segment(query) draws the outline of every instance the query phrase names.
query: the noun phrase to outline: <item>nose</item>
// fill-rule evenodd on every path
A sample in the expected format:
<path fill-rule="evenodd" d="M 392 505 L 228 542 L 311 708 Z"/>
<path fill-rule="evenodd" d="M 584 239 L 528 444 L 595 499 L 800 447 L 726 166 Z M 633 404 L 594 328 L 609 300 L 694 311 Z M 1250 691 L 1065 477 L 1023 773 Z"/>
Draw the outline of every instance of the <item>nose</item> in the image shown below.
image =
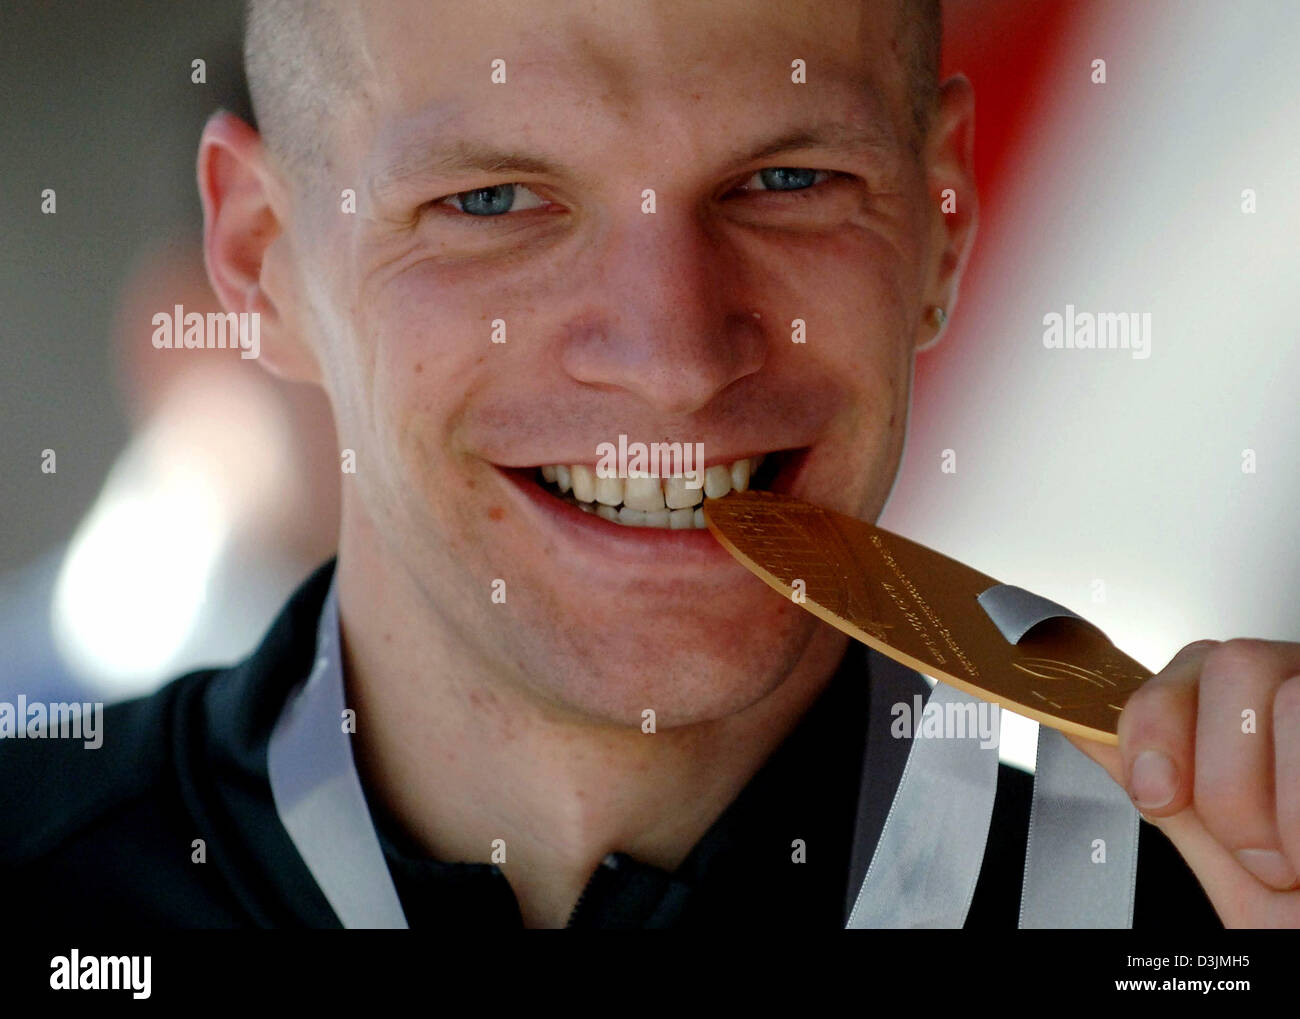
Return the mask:
<path fill-rule="evenodd" d="M 760 370 L 767 350 L 761 321 L 755 314 L 752 294 L 747 304 L 738 265 L 723 244 L 692 217 L 659 212 L 612 226 L 592 255 L 590 294 L 582 313 L 568 324 L 560 363 L 572 378 L 589 385 L 625 390 L 667 415 L 688 415 L 704 406 L 735 381 Z"/>

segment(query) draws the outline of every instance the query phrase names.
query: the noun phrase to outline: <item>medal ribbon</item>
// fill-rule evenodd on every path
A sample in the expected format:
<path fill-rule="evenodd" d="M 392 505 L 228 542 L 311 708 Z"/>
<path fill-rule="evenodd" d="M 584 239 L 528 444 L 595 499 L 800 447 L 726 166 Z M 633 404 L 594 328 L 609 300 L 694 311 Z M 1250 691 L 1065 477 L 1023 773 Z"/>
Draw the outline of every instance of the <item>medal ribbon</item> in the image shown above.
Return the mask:
<path fill-rule="evenodd" d="M 277 814 L 343 927 L 404 929 L 408 926 L 372 822 L 343 721 L 344 700 L 336 589 L 332 582 L 319 619 L 316 661 L 309 677 L 287 698 L 268 745 L 268 773 Z M 981 868 L 994 801 L 998 769 L 997 747 L 982 747 L 978 734 L 939 739 L 921 736 L 918 718 L 903 773 L 848 921 L 848 928 L 962 927 Z M 1131 927 L 1136 872 L 1138 815 L 1121 788 L 1059 733 L 1043 725 L 1040 732 L 1021 907 L 1020 927 Z M 993 588 L 979 599 L 1006 637 L 1014 643 L 1037 622 L 1069 611 L 1019 589 L 999 594 Z M 925 707 L 969 713 L 975 699 L 940 682 L 932 691 Z"/>

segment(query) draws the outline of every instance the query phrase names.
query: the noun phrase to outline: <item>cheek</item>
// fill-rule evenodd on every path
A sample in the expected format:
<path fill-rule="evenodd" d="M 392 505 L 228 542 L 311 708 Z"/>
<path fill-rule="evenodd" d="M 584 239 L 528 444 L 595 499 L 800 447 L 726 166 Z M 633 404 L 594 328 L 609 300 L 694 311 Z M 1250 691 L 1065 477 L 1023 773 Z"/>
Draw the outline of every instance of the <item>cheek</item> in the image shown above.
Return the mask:
<path fill-rule="evenodd" d="M 487 323 L 475 321 L 486 317 L 457 291 L 433 286 L 426 273 L 413 270 L 402 275 L 369 299 L 374 310 L 368 316 L 367 331 L 375 353 L 375 396 L 401 408 L 419 403 L 428 406 L 442 403 L 455 393 L 454 383 L 475 363 L 475 357 L 486 353 L 486 345 L 475 342 Z"/>
<path fill-rule="evenodd" d="M 845 223 L 832 230 L 805 234 L 755 235 L 738 249 L 736 283 L 759 299 L 778 319 L 771 327 L 776 337 L 789 340 L 795 318 L 805 322 L 805 343 L 778 343 L 778 349 L 802 357 L 832 359 L 844 366 L 880 367 L 872 361 L 892 357 L 894 347 L 907 333 L 907 324 L 914 313 L 908 301 L 916 291 L 918 249 L 900 208 L 894 216 L 873 221 Z"/>
<path fill-rule="evenodd" d="M 490 315 L 474 297 L 456 289 L 437 286 L 427 273 L 412 269 L 365 299 L 371 310 L 361 318 L 362 342 L 370 345 L 372 369 L 366 398 L 372 409 L 376 435 L 386 449 L 403 450 L 403 456 L 416 455 L 422 465 L 440 462 L 447 456 L 445 440 L 487 366 L 492 352 Z"/>
<path fill-rule="evenodd" d="M 822 302 L 818 308 L 827 335 L 826 348 L 846 386 L 853 392 L 852 404 L 864 427 L 887 429 L 891 415 L 895 418 L 906 389 L 912 353 L 912 339 L 916 317 L 914 267 L 907 257 L 916 253 L 892 234 L 860 229 L 841 235 L 826 245 L 820 268 Z"/>
<path fill-rule="evenodd" d="M 504 518 L 500 507 L 484 506 L 476 482 L 485 467 L 458 439 L 472 409 L 482 403 L 486 392 L 501 387 L 512 349 L 493 340 L 493 319 L 520 320 L 512 311 L 518 296 L 496 284 L 449 282 L 446 273 L 418 265 L 366 294 L 358 328 L 371 352 L 370 377 L 361 396 L 368 406 L 372 463 L 381 464 L 376 484 L 362 486 L 377 490 L 367 501 L 383 500 L 382 514 L 403 533 L 422 535 L 419 541 L 435 544 L 481 544 L 483 528 Z"/>
<path fill-rule="evenodd" d="M 887 237 L 868 231 L 855 231 L 831 240 L 825 247 L 819 265 L 820 286 L 814 292 L 824 299 L 825 314 L 829 317 L 828 328 L 835 336 L 857 336 L 869 341 L 860 353 L 864 355 L 892 346 L 907 318 L 907 301 L 914 292 L 911 269 L 898 245 Z"/>
<path fill-rule="evenodd" d="M 905 433 L 916 317 L 914 280 L 904 247 L 870 231 L 856 229 L 825 238 L 792 283 L 795 297 L 809 303 L 807 343 L 786 345 L 782 366 L 794 371 L 800 362 L 815 363 L 817 375 L 835 382 L 841 409 L 825 439 L 824 456 L 818 458 L 808 482 L 820 502 L 843 513 L 876 519 L 891 488 L 901 455 Z"/>
<path fill-rule="evenodd" d="M 812 250 L 796 248 L 784 274 L 776 275 L 772 266 L 763 267 L 770 277 L 781 279 L 781 291 L 771 307 L 781 316 L 780 329 L 796 317 L 805 321 L 804 343 L 777 343 L 773 368 L 794 378 L 820 377 L 837 390 L 841 437 L 882 447 L 891 428 L 901 429 L 907 394 L 916 314 L 910 270 L 897 245 L 871 231 L 855 230 L 826 235 Z"/>

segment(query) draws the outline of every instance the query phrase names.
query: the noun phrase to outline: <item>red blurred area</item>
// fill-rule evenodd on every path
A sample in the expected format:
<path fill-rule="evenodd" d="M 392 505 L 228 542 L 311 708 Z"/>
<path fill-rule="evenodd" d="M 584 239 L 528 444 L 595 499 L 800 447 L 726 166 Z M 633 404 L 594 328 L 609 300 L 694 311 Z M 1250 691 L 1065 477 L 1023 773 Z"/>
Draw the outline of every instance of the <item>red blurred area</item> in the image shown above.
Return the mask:
<path fill-rule="evenodd" d="M 975 174 L 981 208 L 981 221 L 987 223 L 1014 193 L 1014 182 L 1008 178 L 1011 159 L 1019 143 L 1034 132 L 1036 123 L 1046 115 L 1043 82 L 1060 72 L 1061 54 L 1073 21 L 1078 17 L 1078 4 L 1055 0 L 951 0 L 944 4 L 943 76 L 961 72 L 972 82 L 976 99 L 975 138 Z M 959 302 L 969 307 L 982 295 L 996 289 L 996 282 L 984 278 L 982 270 L 991 260 L 981 255 L 990 233 L 979 228 L 961 285 Z M 938 367 L 955 345 L 946 339 L 916 361 L 916 386 L 932 385 Z M 960 312 L 950 329 L 961 333 Z"/>

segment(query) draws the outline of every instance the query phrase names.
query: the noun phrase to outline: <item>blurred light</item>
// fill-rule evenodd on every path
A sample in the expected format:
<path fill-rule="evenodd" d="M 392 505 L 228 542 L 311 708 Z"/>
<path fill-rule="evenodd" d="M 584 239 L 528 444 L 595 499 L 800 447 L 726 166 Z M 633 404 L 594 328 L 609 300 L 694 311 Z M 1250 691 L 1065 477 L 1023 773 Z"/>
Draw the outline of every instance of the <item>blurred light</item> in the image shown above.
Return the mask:
<path fill-rule="evenodd" d="M 150 689 L 189 640 L 200 617 L 209 580 L 219 560 L 229 530 L 220 503 L 201 474 L 183 463 L 164 466 L 154 462 L 155 445 L 148 436 L 115 467 L 96 503 L 74 535 L 54 592 L 52 627 L 56 646 L 73 673 L 111 697 L 127 696 Z"/>
<path fill-rule="evenodd" d="M 283 484 L 294 448 L 285 409 L 263 386 L 242 384 L 227 376 L 198 375 L 175 382 L 167 399 L 115 464 L 98 498 L 71 541 L 57 581 L 51 608 L 51 629 L 56 650 L 76 677 L 111 701 L 148 692 L 183 671 L 246 654 L 265 624 L 260 612 L 266 585 L 278 586 L 284 564 L 276 549 L 266 549 L 267 523 L 285 511 Z M 228 583 L 221 605 L 210 601 L 215 579 L 227 575 L 232 564 L 225 561 L 240 539 L 263 551 L 253 562 L 239 561 L 233 590 Z M 260 609 L 247 619 L 249 605 Z"/>

